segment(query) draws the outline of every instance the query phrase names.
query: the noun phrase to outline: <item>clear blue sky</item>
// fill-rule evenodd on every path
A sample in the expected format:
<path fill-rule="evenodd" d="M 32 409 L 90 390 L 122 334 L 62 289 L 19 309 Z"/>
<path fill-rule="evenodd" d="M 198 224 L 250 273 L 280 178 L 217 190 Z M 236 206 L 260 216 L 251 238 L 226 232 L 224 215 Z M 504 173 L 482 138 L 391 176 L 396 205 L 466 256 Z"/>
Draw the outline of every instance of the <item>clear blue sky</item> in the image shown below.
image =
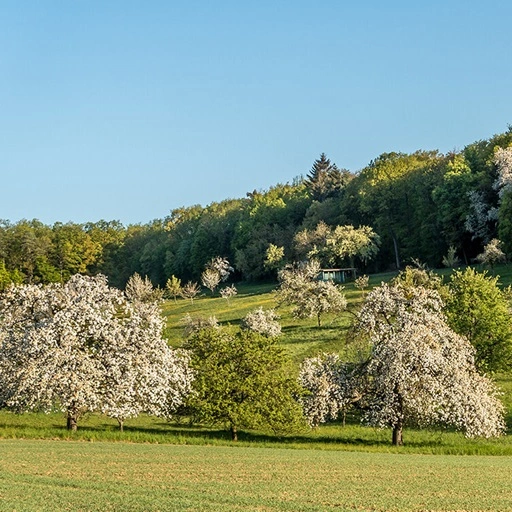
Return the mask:
<path fill-rule="evenodd" d="M 446 152 L 506 130 L 512 119 L 512 65 L 511 38 L 512 2 L 460 0 L 402 1 L 265 1 L 180 1 L 4 0 L 0 2 L 0 164 L 1 186 L 0 218 L 13 220 L 37 218 L 45 223 L 75 221 L 120 220 L 127 225 L 164 217 L 174 208 L 245 196 L 246 192 L 285 182 L 308 172 L 314 160 L 324 151 L 337 165 L 356 172 L 382 152 L 436 149 Z"/>

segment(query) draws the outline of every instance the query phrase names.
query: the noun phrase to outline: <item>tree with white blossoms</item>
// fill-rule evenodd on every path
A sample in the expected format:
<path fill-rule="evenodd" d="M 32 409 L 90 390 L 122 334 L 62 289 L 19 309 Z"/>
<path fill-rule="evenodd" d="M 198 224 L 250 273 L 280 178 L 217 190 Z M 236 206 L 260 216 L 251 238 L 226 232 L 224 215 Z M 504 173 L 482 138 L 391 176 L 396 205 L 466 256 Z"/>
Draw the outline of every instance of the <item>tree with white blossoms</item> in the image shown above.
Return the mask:
<path fill-rule="evenodd" d="M 495 151 L 494 158 L 493 160 L 498 170 L 498 176 L 492 187 L 499 192 L 499 196 L 502 197 L 504 193 L 510 191 L 512 188 L 512 147 L 502 148 L 498 147 Z"/>
<path fill-rule="evenodd" d="M 225 282 L 229 278 L 230 274 L 234 272 L 234 268 L 230 264 L 227 258 L 219 257 L 212 258 L 206 265 L 206 269 L 214 271 L 218 273 L 222 282 Z"/>
<path fill-rule="evenodd" d="M 345 362 L 336 354 L 325 353 L 319 356 L 305 359 L 301 364 L 299 378 L 300 385 L 309 392 L 301 398 L 304 414 L 310 425 L 314 427 L 329 420 L 336 420 L 342 412 L 344 421 L 346 409 L 353 403 L 359 400 L 360 396 L 357 385 L 358 381 L 355 370 L 356 365 Z"/>
<path fill-rule="evenodd" d="M 215 290 L 221 281 L 221 277 L 219 273 L 215 270 L 208 268 L 203 271 L 201 275 L 201 281 L 203 285 L 211 291 L 212 295 L 215 293 Z"/>
<path fill-rule="evenodd" d="M 186 284 L 181 287 L 180 292 L 180 296 L 185 299 L 190 299 L 191 303 L 193 303 L 195 297 L 199 294 L 201 290 L 199 286 L 196 282 L 188 281 Z"/>
<path fill-rule="evenodd" d="M 190 393 L 194 375 L 189 366 L 189 353 L 183 350 L 172 350 L 162 336 L 164 323 L 156 303 L 126 303 L 123 313 L 124 317 L 117 336 L 113 343 L 105 343 L 98 355 L 104 368 L 102 400 L 100 410 L 105 414 L 117 420 L 122 432 L 125 419 L 137 416 L 143 412 L 157 416 L 170 418 L 183 402 L 184 398 Z"/>
<path fill-rule="evenodd" d="M 247 313 L 241 321 L 240 328 L 243 330 L 248 330 L 256 332 L 266 337 L 275 337 L 281 335 L 281 326 L 278 320 L 280 318 L 274 309 L 265 310 L 261 307 L 258 308 Z"/>
<path fill-rule="evenodd" d="M 207 317 L 197 316 L 199 317 L 193 317 L 188 313 L 182 318 L 182 322 L 185 326 L 184 331 L 184 337 L 187 338 L 195 334 L 203 329 L 218 329 L 220 326 L 217 319 L 214 315 Z"/>
<path fill-rule="evenodd" d="M 75 275 L 65 284 L 11 286 L 0 296 L 0 402 L 18 412 L 37 410 L 49 412 L 57 408 L 66 413 L 68 429 L 75 430 L 81 414 L 90 411 L 102 411 L 117 419 L 122 427 L 123 420 L 144 411 L 168 415 L 188 393 L 192 377 L 185 357 L 171 350 L 161 336 L 162 320 L 155 304 L 128 301 L 122 292 L 108 286 L 106 276 L 88 277 Z"/>
<path fill-rule="evenodd" d="M 370 355 L 364 367 L 368 387 L 363 401 L 366 411 L 363 418 L 368 424 L 380 427 L 391 427 L 393 431 L 393 445 L 403 444 L 403 428 L 407 425 L 448 425 L 464 431 L 467 437 L 479 436 L 488 437 L 501 435 L 505 427 L 503 419 L 504 408 L 499 399 L 497 390 L 491 381 L 477 372 L 474 362 L 476 352 L 467 339 L 455 333 L 448 325 L 442 311 L 442 301 L 437 291 L 420 287 L 403 287 L 399 282 L 391 285 L 383 283 L 369 294 L 358 315 L 358 328 L 361 335 L 368 338 Z"/>
<path fill-rule="evenodd" d="M 497 239 L 493 239 L 484 247 L 484 251 L 475 258 L 480 263 L 489 266 L 492 270 L 496 264 L 499 263 L 505 262 L 506 258 L 505 254 L 501 249 L 501 242 Z"/>
<path fill-rule="evenodd" d="M 330 281 L 323 281 L 318 279 L 320 268 L 318 261 L 313 260 L 306 263 L 293 266 L 288 266 L 279 272 L 280 285 L 276 293 L 276 299 L 279 305 L 284 304 L 293 305 L 292 315 L 298 318 L 317 318 L 318 327 L 321 327 L 321 318 L 323 314 L 332 313 L 340 313 L 346 309 L 347 303 L 341 287 Z"/>
<path fill-rule="evenodd" d="M 125 288 L 125 294 L 130 301 L 153 302 L 161 299 L 163 295 L 163 291 L 154 287 L 150 279 L 146 275 L 143 279 L 138 273 L 134 273 L 129 279 Z"/>
<path fill-rule="evenodd" d="M 219 292 L 222 298 L 223 298 L 229 303 L 230 299 L 235 296 L 237 295 L 238 291 L 234 284 L 230 285 L 223 288 Z"/>

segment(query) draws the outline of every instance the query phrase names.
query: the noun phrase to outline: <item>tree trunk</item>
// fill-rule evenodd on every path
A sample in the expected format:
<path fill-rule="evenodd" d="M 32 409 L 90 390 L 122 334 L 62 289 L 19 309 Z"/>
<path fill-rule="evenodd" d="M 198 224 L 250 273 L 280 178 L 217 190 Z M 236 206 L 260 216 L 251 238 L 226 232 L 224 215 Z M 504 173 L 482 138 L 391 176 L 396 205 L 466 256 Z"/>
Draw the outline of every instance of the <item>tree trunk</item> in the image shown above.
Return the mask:
<path fill-rule="evenodd" d="M 124 421 L 125 420 L 117 418 L 119 426 L 121 432 L 125 431 L 124 430 Z"/>
<path fill-rule="evenodd" d="M 401 422 L 396 425 L 393 428 L 392 440 L 392 444 L 395 446 L 402 446 L 403 444 L 403 427 Z"/>
<path fill-rule="evenodd" d="M 75 432 L 77 431 L 77 412 L 71 409 L 68 409 L 67 418 L 67 429 L 72 431 Z"/>
<path fill-rule="evenodd" d="M 317 315 L 318 327 L 322 326 L 321 325 L 321 316 L 319 312 Z"/>
<path fill-rule="evenodd" d="M 392 233 L 392 237 L 393 241 L 395 256 L 395 263 L 398 271 L 399 269 L 400 271 L 401 265 L 399 256 L 398 245 L 397 240 L 394 234 L 395 233 Z"/>
<path fill-rule="evenodd" d="M 237 429 L 236 426 L 233 425 L 232 424 L 230 428 L 231 436 L 232 441 L 238 441 Z"/>

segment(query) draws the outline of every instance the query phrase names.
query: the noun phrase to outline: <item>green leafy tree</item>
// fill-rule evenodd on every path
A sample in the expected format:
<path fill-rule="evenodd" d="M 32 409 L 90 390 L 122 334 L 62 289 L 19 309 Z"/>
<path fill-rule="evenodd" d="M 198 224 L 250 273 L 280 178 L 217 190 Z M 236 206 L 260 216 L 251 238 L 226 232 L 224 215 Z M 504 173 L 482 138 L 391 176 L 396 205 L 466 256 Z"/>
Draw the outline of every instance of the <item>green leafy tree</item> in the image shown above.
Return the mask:
<path fill-rule="evenodd" d="M 167 281 L 166 286 L 166 290 L 167 294 L 173 297 L 175 302 L 177 301 L 177 297 L 181 295 L 181 280 L 175 276 L 173 274 Z"/>
<path fill-rule="evenodd" d="M 191 355 L 190 365 L 196 375 L 188 404 L 197 419 L 209 423 L 225 425 L 230 431 L 232 440 L 237 441 L 240 428 L 269 428 L 276 432 L 290 431 L 299 426 L 302 420 L 300 405 L 297 401 L 301 391 L 293 372 L 291 372 L 283 351 L 272 338 L 265 337 L 251 331 L 245 331 L 233 334 L 221 329 L 200 329 L 185 344 Z"/>
<path fill-rule="evenodd" d="M 305 264 L 285 267 L 279 274 L 280 285 L 276 293 L 276 299 L 279 305 L 284 304 L 293 306 L 292 313 L 296 318 L 317 318 L 318 327 L 321 327 L 321 319 L 324 314 L 338 314 L 346 309 L 347 302 L 341 287 L 330 281 L 322 281 L 318 279 L 320 267 L 318 261 L 314 260 Z"/>
<path fill-rule="evenodd" d="M 512 326 L 508 300 L 506 295 L 498 286 L 498 278 L 488 276 L 486 272 L 480 273 L 469 267 L 462 271 L 458 270 L 453 273 L 449 286 L 450 292 L 446 298 L 446 312 L 449 324 L 456 332 L 466 337 L 476 349 L 476 363 L 478 368 L 485 371 L 496 371 L 509 369 L 512 355 Z"/>
<path fill-rule="evenodd" d="M 380 245 L 380 238 L 371 227 L 363 226 L 356 228 L 352 225 L 338 226 L 332 229 L 321 221 L 314 230 L 305 229 L 297 233 L 294 240 L 297 252 L 302 256 L 311 259 L 318 259 L 323 266 L 337 266 L 348 263 L 353 268 L 357 259 L 365 264 L 377 255 Z"/>

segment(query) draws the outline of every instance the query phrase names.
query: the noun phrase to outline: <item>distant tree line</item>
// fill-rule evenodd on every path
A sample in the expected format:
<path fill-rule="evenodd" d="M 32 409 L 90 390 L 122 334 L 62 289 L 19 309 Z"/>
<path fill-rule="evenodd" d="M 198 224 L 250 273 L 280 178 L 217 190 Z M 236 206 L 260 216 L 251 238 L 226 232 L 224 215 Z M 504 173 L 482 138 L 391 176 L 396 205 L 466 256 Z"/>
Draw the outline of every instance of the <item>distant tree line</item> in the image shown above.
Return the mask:
<path fill-rule="evenodd" d="M 314 253 L 329 264 L 349 266 L 356 265 L 366 272 L 403 267 L 414 258 L 434 267 L 440 266 L 447 255 L 464 263 L 472 261 L 492 239 L 499 239 L 507 256 L 512 256 L 512 127 L 507 132 L 468 145 L 463 150 L 446 154 L 420 150 L 410 154 L 392 152 L 380 155 L 356 174 L 340 169 L 323 154 L 316 160 L 308 173 L 290 183 L 272 186 L 267 190 L 250 192 L 243 198 L 173 209 L 167 217 L 147 224 L 125 226 L 116 221 L 80 224 L 69 222 L 48 226 L 36 220 L 0 221 L 0 290 L 10 282 L 31 283 L 66 282 L 74 273 L 107 275 L 112 286 L 124 287 L 130 276 L 137 272 L 162 288 L 172 275 L 184 281 L 199 281 L 208 261 L 220 255 L 232 262 L 235 270 L 234 279 L 252 281 L 274 278 L 285 264 L 300 260 L 308 252 Z M 331 241 L 340 235 L 349 236 L 353 229 L 368 229 L 379 238 L 379 253 L 375 258 L 377 246 L 368 246 L 356 254 L 333 249 Z M 315 236 L 329 240 L 325 246 L 315 245 Z"/>

